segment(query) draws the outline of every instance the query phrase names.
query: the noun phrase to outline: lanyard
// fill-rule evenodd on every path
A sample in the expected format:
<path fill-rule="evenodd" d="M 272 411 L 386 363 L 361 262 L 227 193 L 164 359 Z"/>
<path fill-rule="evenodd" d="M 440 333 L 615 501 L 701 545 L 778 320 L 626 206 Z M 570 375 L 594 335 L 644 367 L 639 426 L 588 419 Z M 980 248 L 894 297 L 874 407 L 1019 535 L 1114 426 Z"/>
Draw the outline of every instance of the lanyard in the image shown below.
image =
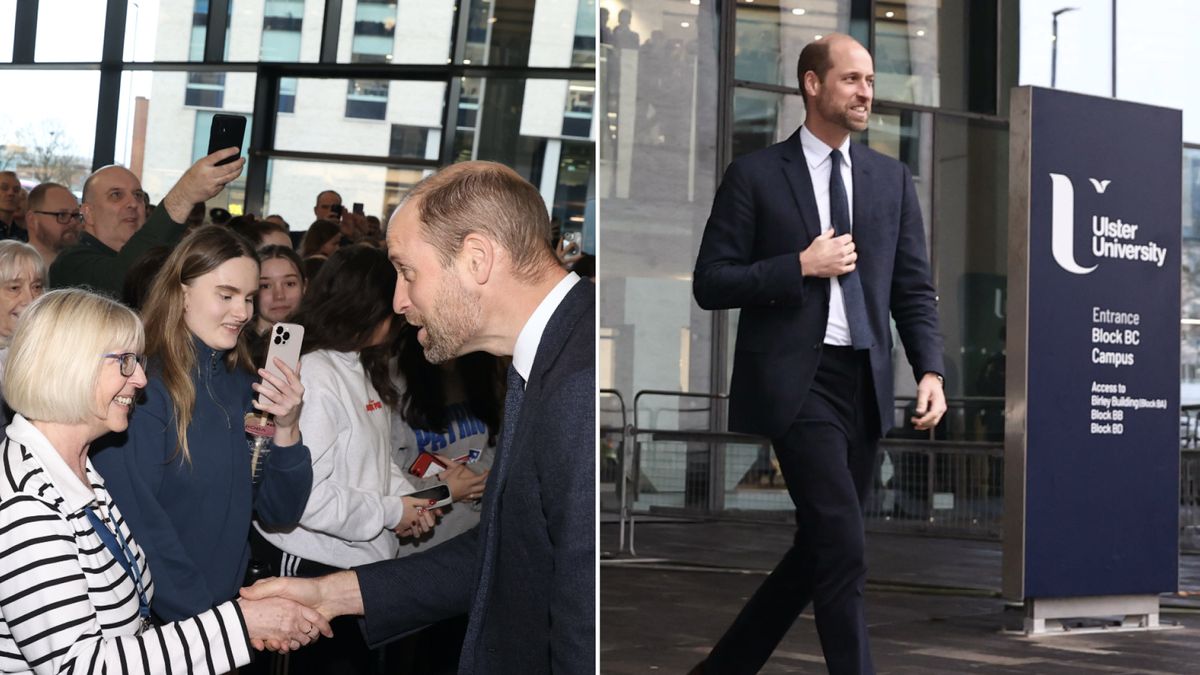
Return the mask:
<path fill-rule="evenodd" d="M 133 581 L 139 598 L 139 615 L 141 619 L 141 628 L 139 634 L 150 622 L 150 608 L 136 560 L 127 542 L 114 521 L 115 535 L 101 520 L 96 514 L 92 507 L 87 506 L 85 512 L 95 531 L 115 559 Z"/>

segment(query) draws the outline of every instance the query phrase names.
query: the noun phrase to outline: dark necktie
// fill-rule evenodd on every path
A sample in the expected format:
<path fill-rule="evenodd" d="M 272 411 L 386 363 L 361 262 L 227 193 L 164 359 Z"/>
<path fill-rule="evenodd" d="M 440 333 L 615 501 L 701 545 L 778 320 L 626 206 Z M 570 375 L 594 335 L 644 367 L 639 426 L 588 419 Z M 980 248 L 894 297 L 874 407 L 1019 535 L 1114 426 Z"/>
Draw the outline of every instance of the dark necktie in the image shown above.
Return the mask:
<path fill-rule="evenodd" d="M 857 268 L 838 278 L 843 297 L 844 306 L 852 344 L 855 349 L 869 349 L 872 345 L 869 323 L 861 280 Z M 842 156 L 840 150 L 835 149 L 830 153 L 831 167 L 829 190 L 831 223 L 836 236 L 851 233 L 848 198 L 842 178 L 841 169 Z"/>
<path fill-rule="evenodd" d="M 488 481 L 489 490 L 485 494 L 481 525 L 486 524 L 481 530 L 483 534 L 481 567 L 483 571 L 476 588 L 471 617 L 464 642 L 471 645 L 478 639 L 482 617 L 481 613 L 490 592 L 491 573 L 495 564 L 499 495 L 497 491 L 502 486 L 511 462 L 511 443 L 513 438 L 525 392 L 525 380 L 511 364 L 507 376 L 507 388 L 500 433 L 492 474 Z M 476 654 L 464 651 L 460 665 L 460 672 L 471 672 Z"/>

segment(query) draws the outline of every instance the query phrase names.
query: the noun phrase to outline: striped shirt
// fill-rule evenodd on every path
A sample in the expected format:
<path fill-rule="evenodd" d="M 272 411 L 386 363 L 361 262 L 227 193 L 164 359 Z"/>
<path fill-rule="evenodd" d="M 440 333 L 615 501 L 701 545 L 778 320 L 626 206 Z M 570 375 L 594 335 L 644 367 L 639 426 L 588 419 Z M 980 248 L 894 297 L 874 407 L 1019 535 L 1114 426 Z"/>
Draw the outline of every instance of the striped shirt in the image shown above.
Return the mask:
<path fill-rule="evenodd" d="M 248 633 L 236 601 L 226 602 L 195 617 L 149 629 L 139 636 L 139 597 L 133 581 L 94 530 L 84 509 L 91 506 L 109 528 L 115 526 L 132 551 L 149 597 L 153 596 L 153 583 L 144 555 L 89 460 L 86 468 L 90 486 L 84 486 L 43 434 L 23 417 L 16 415 L 0 445 L 0 673 L 223 673 L 250 662 Z"/>

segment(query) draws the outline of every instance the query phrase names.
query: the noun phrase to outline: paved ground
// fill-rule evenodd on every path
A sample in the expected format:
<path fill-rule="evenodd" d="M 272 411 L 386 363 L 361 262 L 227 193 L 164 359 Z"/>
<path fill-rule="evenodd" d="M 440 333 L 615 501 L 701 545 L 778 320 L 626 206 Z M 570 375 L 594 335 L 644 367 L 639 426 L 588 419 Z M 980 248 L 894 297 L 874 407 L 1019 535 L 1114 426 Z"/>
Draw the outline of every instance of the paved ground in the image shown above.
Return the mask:
<path fill-rule="evenodd" d="M 1143 673 L 1200 673 L 1200 602 L 1165 596 L 1163 621 L 1182 627 L 1154 632 L 1111 632 L 1030 639 L 1004 632 L 1020 628 L 1023 612 L 1000 599 L 1000 548 L 999 543 L 880 534 L 869 535 L 868 613 L 874 656 L 879 673 Z M 786 548 L 792 531 L 788 526 L 729 522 L 639 522 L 636 540 L 637 559 L 617 554 L 617 526 L 608 522 L 601 525 L 601 670 L 605 673 L 683 673 L 700 660 Z M 811 613 L 799 620 L 763 673 L 825 673 Z M 1181 575 L 1183 588 L 1200 589 L 1200 557 L 1184 556 Z"/>

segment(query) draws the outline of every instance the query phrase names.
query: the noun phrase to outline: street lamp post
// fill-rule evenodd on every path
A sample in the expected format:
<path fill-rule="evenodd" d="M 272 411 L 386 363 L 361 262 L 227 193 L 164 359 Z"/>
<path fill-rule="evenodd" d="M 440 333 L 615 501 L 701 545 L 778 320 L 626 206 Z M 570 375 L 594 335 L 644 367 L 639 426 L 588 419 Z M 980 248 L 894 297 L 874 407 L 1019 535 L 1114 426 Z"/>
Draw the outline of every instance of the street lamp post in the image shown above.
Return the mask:
<path fill-rule="evenodd" d="M 1052 12 L 1052 60 L 1051 87 L 1056 89 L 1057 61 L 1058 31 L 1058 15 L 1079 9 L 1075 7 L 1064 7 Z"/>

